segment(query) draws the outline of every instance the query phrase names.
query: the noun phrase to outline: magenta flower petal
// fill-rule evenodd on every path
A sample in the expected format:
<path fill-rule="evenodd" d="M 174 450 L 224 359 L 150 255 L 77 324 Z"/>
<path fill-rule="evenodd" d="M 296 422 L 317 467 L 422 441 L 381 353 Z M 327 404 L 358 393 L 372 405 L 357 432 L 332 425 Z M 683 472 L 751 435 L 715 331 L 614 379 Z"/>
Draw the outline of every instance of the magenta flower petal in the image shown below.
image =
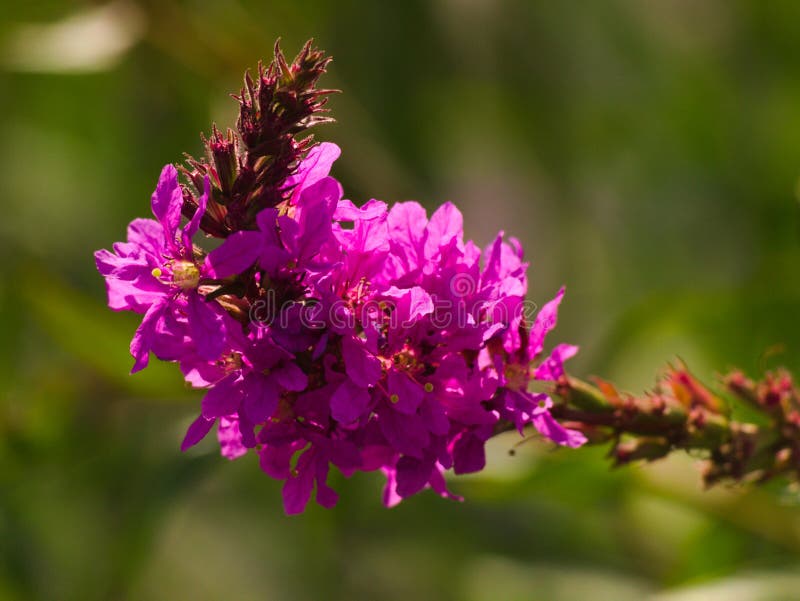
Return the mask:
<path fill-rule="evenodd" d="M 420 318 L 431 314 L 434 310 L 434 301 L 430 294 L 418 285 L 408 289 L 399 289 L 393 286 L 383 293 L 383 296 L 395 299 L 397 314 L 397 325 L 402 329 L 407 329 L 414 325 Z"/>
<path fill-rule="evenodd" d="M 566 290 L 562 287 L 554 298 L 543 306 L 538 313 L 530 332 L 528 351 L 531 358 L 537 357 L 543 349 L 545 337 L 557 325 L 558 308 Z"/>
<path fill-rule="evenodd" d="M 396 491 L 400 497 L 405 498 L 417 493 L 425 487 L 430 479 L 433 468 L 432 462 L 405 456 L 400 458 L 397 462 L 397 471 L 396 475 L 397 481 Z"/>
<path fill-rule="evenodd" d="M 294 363 L 287 362 L 280 368 L 273 371 L 272 374 L 278 383 L 287 390 L 297 392 L 302 392 L 308 387 L 308 376 L 299 366 Z"/>
<path fill-rule="evenodd" d="M 338 501 L 338 494 L 332 488 L 327 485 L 327 478 L 329 470 L 329 466 L 328 461 L 318 458 L 316 462 L 316 471 L 315 475 L 316 485 L 316 502 L 321 506 L 327 508 L 332 508 Z"/>
<path fill-rule="evenodd" d="M 200 222 L 205 213 L 208 199 L 210 195 L 210 180 L 207 174 L 204 178 L 204 189 L 203 193 L 198 200 L 198 206 L 191 218 L 184 227 L 182 234 L 182 239 L 184 247 L 184 255 L 188 260 L 192 260 L 193 247 L 192 238 L 199 229 Z"/>
<path fill-rule="evenodd" d="M 428 446 L 430 439 L 429 433 L 422 419 L 415 415 L 406 415 L 391 409 L 380 412 L 379 421 L 380 430 L 392 447 L 402 454 L 417 458 L 422 458 L 424 449 Z"/>
<path fill-rule="evenodd" d="M 366 390 L 347 378 L 336 390 L 333 394 L 330 401 L 331 416 L 340 423 L 349 424 L 355 421 L 365 413 L 370 401 L 370 395 Z"/>
<path fill-rule="evenodd" d="M 334 178 L 327 177 L 320 180 L 303 192 L 302 197 L 303 202 L 296 215 L 297 231 L 295 245 L 297 255 L 296 259 L 299 264 L 304 264 L 311 260 L 319 251 L 322 243 L 328 239 L 332 231 L 332 218 L 338 202 L 342 195 L 341 185 Z"/>
<path fill-rule="evenodd" d="M 404 276 L 414 276 L 421 270 L 425 262 L 425 244 L 428 236 L 427 227 L 427 215 L 425 209 L 418 203 L 412 201 L 395 204 L 389 212 L 387 220 L 390 236 L 390 244 L 392 248 L 391 262 L 393 268 L 391 274 L 392 279 L 396 280 Z"/>
<path fill-rule="evenodd" d="M 431 217 L 427 229 L 428 235 L 425 244 L 425 252 L 427 257 L 432 258 L 439 255 L 441 248 L 447 245 L 454 240 L 458 249 L 463 248 L 463 218 L 459 210 L 452 203 L 448 202 L 438 208 Z"/>
<path fill-rule="evenodd" d="M 202 401 L 202 414 L 208 419 L 228 416 L 234 414 L 238 411 L 243 395 L 242 380 L 238 374 L 233 373 L 225 377 L 207 392 Z"/>
<path fill-rule="evenodd" d="M 168 288 L 154 279 L 150 273 L 146 272 L 132 279 L 125 279 L 112 276 L 106 278 L 106 287 L 109 307 L 114 310 L 130 310 L 140 313 L 145 313 L 153 304 L 160 303 L 168 292 Z"/>
<path fill-rule="evenodd" d="M 131 373 L 135 373 L 146 367 L 149 361 L 149 353 L 153 345 L 156 334 L 156 330 L 159 321 L 163 318 L 164 312 L 168 306 L 167 301 L 161 300 L 151 305 L 145 315 L 130 344 L 130 351 L 135 360 Z"/>
<path fill-rule="evenodd" d="M 430 433 L 439 436 L 446 436 L 450 429 L 450 421 L 448 418 L 445 407 L 441 404 L 437 402 L 424 402 L 421 407 L 420 415 L 426 424 L 426 426 Z"/>
<path fill-rule="evenodd" d="M 387 388 L 390 395 L 390 401 L 396 410 L 407 414 L 415 414 L 421 403 L 425 393 L 423 387 L 418 383 L 411 380 L 406 374 L 396 370 L 390 370 L 387 375 Z"/>
<path fill-rule="evenodd" d="M 105 277 L 110 275 L 120 268 L 124 268 L 128 263 L 126 259 L 116 254 L 104 249 L 94 252 L 95 263 L 99 273 Z"/>
<path fill-rule="evenodd" d="M 387 478 L 387 481 L 383 493 L 382 500 L 385 507 L 390 508 L 396 506 L 402 501 L 402 497 L 397 493 L 396 486 L 397 488 L 396 471 L 394 468 L 385 467 L 383 470 Z"/>
<path fill-rule="evenodd" d="M 353 202 L 347 199 L 342 199 L 338 203 L 333 217 L 335 221 L 346 222 L 361 222 L 384 221 L 387 215 L 387 206 L 384 202 L 374 199 L 372 199 L 360 207 L 356 206 Z"/>
<path fill-rule="evenodd" d="M 337 504 L 339 496 L 330 486 L 318 479 L 317 482 L 316 497 L 316 501 L 319 505 L 328 509 L 332 508 Z"/>
<path fill-rule="evenodd" d="M 127 229 L 127 240 L 130 245 L 129 250 L 140 253 L 142 250 L 153 255 L 153 258 L 158 258 L 157 256 L 165 246 L 166 240 L 163 226 L 157 221 L 150 219 L 139 218 L 133 220 L 129 225 Z M 129 253 L 124 253 L 126 257 L 130 257 Z"/>
<path fill-rule="evenodd" d="M 453 494 L 447 489 L 446 482 L 442 473 L 442 470 L 440 466 L 436 465 L 432 471 L 429 483 L 430 486 L 440 497 L 449 499 L 454 501 L 461 502 L 464 500 L 461 496 Z"/>
<path fill-rule="evenodd" d="M 255 263 L 262 251 L 263 245 L 263 237 L 260 232 L 252 231 L 239 231 L 227 237 L 225 241 L 205 258 L 205 266 L 212 277 L 223 279 L 242 273 Z"/>
<path fill-rule="evenodd" d="M 272 378 L 259 373 L 251 373 L 244 381 L 244 389 L 243 406 L 248 418 L 252 423 L 257 424 L 264 422 L 271 417 L 277 408 L 280 396 L 280 390 L 276 381 Z"/>
<path fill-rule="evenodd" d="M 579 447 L 585 443 L 587 439 L 580 431 L 566 429 L 562 426 L 553 418 L 549 412 L 543 412 L 533 416 L 533 424 L 539 433 L 558 444 L 575 448 Z"/>
<path fill-rule="evenodd" d="M 455 474 L 463 474 L 481 471 L 486 466 L 485 444 L 485 440 L 483 440 L 470 431 L 465 431 L 456 441 L 453 448 L 453 469 Z"/>
<path fill-rule="evenodd" d="M 293 196 L 296 198 L 306 188 L 312 185 L 329 174 L 333 163 L 339 158 L 341 151 L 337 145 L 327 142 L 323 142 L 311 150 L 293 175 L 286 179 L 285 187 L 293 189 Z"/>
<path fill-rule="evenodd" d="M 559 344 L 554 348 L 549 356 L 539 365 L 534 374 L 534 378 L 538 380 L 558 380 L 564 373 L 563 363 L 577 354 L 578 350 L 577 346 L 566 344 Z"/>
<path fill-rule="evenodd" d="M 366 388 L 375 384 L 381 376 L 382 370 L 380 361 L 366 347 L 365 343 L 359 339 L 345 336 L 342 340 L 342 354 L 347 372 L 348 377 L 359 387 Z"/>
<path fill-rule="evenodd" d="M 175 235 L 180 223 L 183 200 L 182 191 L 178 182 L 178 176 L 176 168 L 169 163 L 163 168 L 157 185 L 151 199 L 152 211 L 162 226 L 167 244 L 173 246 L 175 245 Z"/>
<path fill-rule="evenodd" d="M 314 472 L 310 469 L 314 450 L 310 448 L 304 451 L 298 460 L 294 473 L 286 481 L 282 490 L 285 512 L 290 515 L 302 513 L 310 499 L 314 483 Z"/>
<path fill-rule="evenodd" d="M 271 245 L 280 245 L 280 240 L 276 228 L 278 221 L 280 211 L 274 208 L 265 208 L 256 215 L 256 222 L 259 229 L 265 236 L 268 236 L 268 243 Z"/>
<path fill-rule="evenodd" d="M 222 456 L 230 460 L 233 460 L 246 454 L 248 449 L 243 443 L 243 439 L 239 427 L 239 420 L 229 417 L 221 417 L 219 421 L 218 431 L 217 435 L 220 446 Z"/>
<path fill-rule="evenodd" d="M 180 447 L 181 451 L 185 451 L 200 442 L 208 433 L 213 426 L 216 420 L 214 419 L 208 419 L 201 414 L 190 425 L 183 441 Z"/>
<path fill-rule="evenodd" d="M 291 476 L 291 461 L 297 449 L 294 445 L 288 444 L 281 446 L 266 446 L 259 454 L 259 463 L 262 470 L 271 477 L 280 480 L 285 480 Z"/>
<path fill-rule="evenodd" d="M 188 294 L 187 301 L 187 312 L 189 323 L 189 327 L 199 355 L 206 359 L 212 360 L 218 358 L 225 345 L 225 339 L 222 315 L 218 314 L 198 293 Z"/>

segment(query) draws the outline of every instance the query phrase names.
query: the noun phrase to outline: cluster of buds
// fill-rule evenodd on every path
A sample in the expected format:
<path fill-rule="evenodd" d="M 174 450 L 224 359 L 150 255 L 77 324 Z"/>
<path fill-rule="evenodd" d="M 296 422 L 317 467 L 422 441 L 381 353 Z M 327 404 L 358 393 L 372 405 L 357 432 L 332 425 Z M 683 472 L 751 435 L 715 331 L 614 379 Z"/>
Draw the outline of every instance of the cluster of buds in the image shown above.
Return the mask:
<path fill-rule="evenodd" d="M 240 105 L 236 131 L 229 129 L 224 134 L 214 125 L 209 139 L 203 139 L 207 155 L 199 160 L 187 155 L 187 166 L 180 168 L 193 187 L 184 187 L 183 214 L 187 219 L 194 215 L 204 191 L 204 182 L 207 177 L 212 185 L 200 229 L 209 235 L 224 238 L 236 231 L 255 228 L 256 217 L 264 208 L 275 207 L 285 199 L 290 176 L 296 171 L 300 161 L 313 146 L 313 136 L 300 137 L 306 130 L 314 126 L 332 121 L 324 107 L 329 95 L 337 90 L 315 88 L 331 60 L 308 41 L 291 64 L 287 62 L 276 41 L 274 60 L 266 67 L 259 62 L 255 80 L 250 73 L 245 74 L 243 87 L 239 95 L 233 95 Z"/>
<path fill-rule="evenodd" d="M 708 486 L 721 482 L 766 481 L 780 475 L 800 481 L 800 394 L 788 371 L 768 372 L 761 381 L 752 381 L 738 370 L 722 377 L 724 390 L 736 401 L 746 403 L 762 417 L 757 423 L 741 423 L 730 418 L 732 404 L 702 384 L 682 365 L 668 367 L 653 391 L 640 396 L 619 393 L 612 384 L 597 378 L 593 385 L 565 375 L 557 383 L 553 395 L 559 400 L 551 411 L 569 427 L 583 432 L 591 443 L 611 443 L 610 456 L 614 465 L 619 466 L 636 461 L 655 461 L 679 449 L 707 455 L 703 479 Z"/>
<path fill-rule="evenodd" d="M 800 480 L 800 393 L 788 371 L 782 369 L 775 372 L 767 372 L 761 381 L 752 381 L 739 371 L 733 371 L 723 378 L 726 389 L 738 399 L 758 411 L 762 418 L 760 424 L 731 424 L 731 434 L 728 444 L 712 452 L 712 465 L 706 475 L 707 482 L 711 483 L 723 479 L 741 480 L 748 477 L 762 483 L 777 476 L 785 476 L 796 481 Z"/>

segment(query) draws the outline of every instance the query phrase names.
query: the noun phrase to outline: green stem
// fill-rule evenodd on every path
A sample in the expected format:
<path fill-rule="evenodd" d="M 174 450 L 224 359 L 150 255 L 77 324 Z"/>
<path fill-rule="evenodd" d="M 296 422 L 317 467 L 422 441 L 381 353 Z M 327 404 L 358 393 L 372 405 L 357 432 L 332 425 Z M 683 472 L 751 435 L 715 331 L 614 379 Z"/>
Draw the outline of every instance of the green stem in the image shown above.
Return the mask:
<path fill-rule="evenodd" d="M 554 383 L 549 392 L 555 403 L 551 413 L 567 427 L 582 431 L 588 438 L 588 444 L 611 444 L 609 456 L 615 465 L 624 465 L 638 460 L 653 461 L 676 451 L 700 452 L 708 458 L 704 478 L 707 486 L 722 481 L 754 480 L 760 483 L 780 475 L 800 480 L 800 395 L 787 372 L 768 373 L 761 382 L 752 382 L 736 371 L 723 378 L 725 390 L 738 400 L 758 409 L 764 418 L 763 423 L 739 422 L 730 418 L 730 403 L 712 392 L 692 376 L 684 366 L 669 368 L 654 390 L 638 397 L 619 393 L 613 385 L 599 380 L 594 384 L 567 375 Z"/>

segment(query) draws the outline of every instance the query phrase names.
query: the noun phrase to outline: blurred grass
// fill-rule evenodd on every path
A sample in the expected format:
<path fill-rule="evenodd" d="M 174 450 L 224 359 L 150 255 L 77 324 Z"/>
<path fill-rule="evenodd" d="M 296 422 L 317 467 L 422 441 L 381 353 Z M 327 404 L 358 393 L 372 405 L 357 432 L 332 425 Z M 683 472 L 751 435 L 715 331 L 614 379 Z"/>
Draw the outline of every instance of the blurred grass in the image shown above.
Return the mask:
<path fill-rule="evenodd" d="M 149 196 L 160 166 L 200 149 L 198 133 L 236 118 L 228 93 L 237 90 L 242 71 L 267 56 L 277 36 L 289 54 L 311 35 L 336 58 L 325 84 L 345 91 L 331 102 L 338 123 L 317 132 L 344 147 L 335 171 L 353 200 L 417 198 L 429 207 L 451 198 L 463 208 L 468 236 L 487 243 L 499 228 L 522 239 L 532 263 L 531 296 L 540 302 L 568 284 L 559 337 L 582 345 L 575 372 L 603 374 L 636 391 L 649 384 L 661 364 L 680 355 L 706 380 L 735 363 L 750 372 L 780 363 L 800 369 L 800 225 L 796 193 L 800 171 L 800 4 L 790 1 L 615 0 L 583 4 L 472 0 L 392 3 L 121 0 L 107 4 L 50 0 L 6 7 L 0 20 L 0 189 L 4 212 L 0 230 L 0 379 L 0 599 L 358 599 L 641 599 L 795 599 L 800 550 L 798 493 L 786 490 L 701 492 L 690 459 L 610 473 L 599 449 L 558 452 L 530 443 L 508 458 L 509 440 L 495 441 L 486 473 L 452 481 L 468 502 L 458 505 L 423 494 L 388 512 L 379 506 L 380 479 L 370 474 L 339 481 L 340 507 L 289 519 L 281 515 L 279 485 L 260 474 L 252 456 L 228 465 L 208 441 L 186 456 L 177 452 L 182 430 L 198 409 L 199 395 L 185 389 L 177 370 L 158 364 L 131 378 L 127 347 L 137 319 L 108 311 L 90 253 L 123 237 L 128 220 L 147 214 Z"/>

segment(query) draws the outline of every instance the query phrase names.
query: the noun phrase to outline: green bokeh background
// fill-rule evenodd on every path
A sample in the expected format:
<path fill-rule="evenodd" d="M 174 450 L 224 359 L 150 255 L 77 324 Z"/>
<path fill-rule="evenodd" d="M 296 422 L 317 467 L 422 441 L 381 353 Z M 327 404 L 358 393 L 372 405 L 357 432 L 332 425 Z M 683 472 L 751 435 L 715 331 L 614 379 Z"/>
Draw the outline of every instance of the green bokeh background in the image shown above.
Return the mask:
<path fill-rule="evenodd" d="M 331 512 L 313 506 L 299 518 L 283 516 L 279 485 L 261 473 L 252 455 L 231 463 L 219 457 L 213 439 L 184 455 L 177 449 L 185 428 L 197 411 L 200 394 L 186 389 L 175 366 L 156 365 L 131 378 L 127 348 L 137 317 L 108 311 L 90 253 L 123 237 L 128 220 L 149 212 L 149 196 L 162 164 L 201 150 L 198 132 L 233 123 L 236 104 L 226 96 L 280 35 L 290 55 L 310 36 L 336 58 L 324 83 L 344 91 L 330 102 L 338 122 L 317 132 L 344 149 L 334 171 L 353 201 L 418 199 L 429 207 L 453 199 L 463 209 L 468 237 L 487 243 L 499 228 L 522 239 L 531 262 L 531 297 L 540 303 L 568 284 L 557 338 L 582 345 L 572 370 L 579 375 L 601 374 L 636 392 L 649 385 L 663 363 L 681 356 L 705 381 L 734 364 L 752 373 L 781 364 L 800 369 L 800 223 L 795 192 L 800 171 L 800 3 L 790 0 L 614 0 L 599 2 L 527 2 L 523 0 L 449 0 L 390 2 L 126 0 L 105 4 L 51 0 L 10 2 L 0 19 L 0 600 L 174 599 L 559 601 L 564 600 L 788 600 L 800 598 L 800 497 L 790 489 L 701 491 L 694 461 L 680 457 L 652 466 L 610 472 L 599 449 L 560 452 L 533 441 L 508 456 L 514 438 L 493 440 L 486 472 L 450 482 L 468 501 L 457 505 L 424 492 L 390 511 L 380 506 L 381 479 L 369 473 L 335 481 L 341 504 Z"/>

